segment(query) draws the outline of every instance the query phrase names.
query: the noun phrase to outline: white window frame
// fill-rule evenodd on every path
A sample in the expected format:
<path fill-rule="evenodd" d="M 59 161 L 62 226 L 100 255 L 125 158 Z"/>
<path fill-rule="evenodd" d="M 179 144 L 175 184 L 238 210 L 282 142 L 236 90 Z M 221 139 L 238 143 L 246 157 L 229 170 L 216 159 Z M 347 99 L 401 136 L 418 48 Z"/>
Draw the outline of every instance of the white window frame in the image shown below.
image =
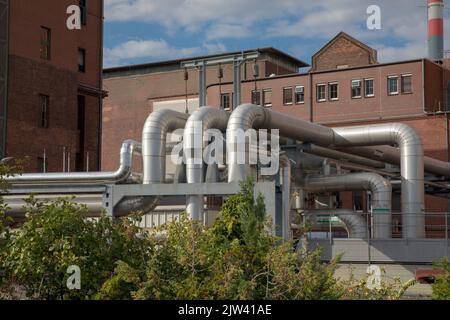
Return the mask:
<path fill-rule="evenodd" d="M 404 73 L 406 74 L 402 74 L 400 78 L 400 90 L 402 94 L 409 94 L 413 93 L 413 84 L 412 73 Z M 410 77 L 411 79 L 411 90 L 407 92 L 403 92 L 403 78 L 405 78 L 406 77 Z"/>
<path fill-rule="evenodd" d="M 363 89 L 362 80 L 360 79 L 352 79 L 351 82 L 351 98 L 354 99 L 361 99 L 362 97 Z M 353 87 L 354 82 L 359 82 L 360 93 L 361 94 L 357 96 L 353 96 L 353 91 L 354 85 Z"/>
<path fill-rule="evenodd" d="M 296 87 L 295 85 L 294 92 L 294 100 L 295 104 L 305 104 L 305 86 L 301 85 L 297 85 Z M 301 88 L 303 89 L 302 94 L 303 92 L 303 100 L 298 102 L 297 99 L 297 92 L 301 92 L 302 91 L 297 91 L 297 89 L 299 89 Z"/>
<path fill-rule="evenodd" d="M 327 100 L 326 83 L 318 83 L 320 84 L 316 84 L 316 98 L 317 102 L 326 102 Z M 319 93 L 318 95 L 319 91 L 319 87 L 323 87 L 324 89 L 324 97 L 323 99 L 319 99 Z"/>
<path fill-rule="evenodd" d="M 329 82 L 328 85 L 328 97 L 330 101 L 338 101 L 339 99 L 339 83 L 336 81 L 332 81 L 334 82 Z M 336 85 L 337 86 L 336 91 L 337 97 L 335 98 L 331 98 L 330 94 L 331 92 L 330 88 L 332 85 Z"/>
<path fill-rule="evenodd" d="M 391 96 L 399 95 L 399 76 L 395 75 L 390 75 L 392 76 L 388 76 L 388 77 L 387 85 L 388 95 Z M 390 84 L 390 80 L 392 79 L 396 79 L 396 84 L 397 82 L 396 88 L 397 86 L 397 91 L 395 92 L 391 92 Z"/>
<path fill-rule="evenodd" d="M 375 79 L 373 78 L 365 78 L 364 81 L 364 96 L 368 98 L 376 96 L 375 95 Z M 366 81 L 372 81 L 372 92 L 374 93 L 370 94 L 367 94 L 366 89 Z"/>

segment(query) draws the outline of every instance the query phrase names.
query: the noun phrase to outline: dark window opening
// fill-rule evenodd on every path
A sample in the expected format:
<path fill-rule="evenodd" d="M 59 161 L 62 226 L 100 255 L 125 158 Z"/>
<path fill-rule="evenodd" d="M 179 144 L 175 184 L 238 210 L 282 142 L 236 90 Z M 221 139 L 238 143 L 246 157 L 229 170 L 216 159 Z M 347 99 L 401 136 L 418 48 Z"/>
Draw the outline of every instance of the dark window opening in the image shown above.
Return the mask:
<path fill-rule="evenodd" d="M 338 100 L 338 84 L 336 83 L 330 83 L 329 86 L 328 90 L 329 96 L 329 100 L 333 101 Z"/>
<path fill-rule="evenodd" d="M 316 97 L 318 102 L 321 102 L 326 101 L 326 86 L 323 84 L 318 84 L 316 90 Z"/>
<path fill-rule="evenodd" d="M 254 91 L 256 90 L 252 91 L 252 104 L 261 106 L 261 92 L 259 91 Z"/>
<path fill-rule="evenodd" d="M 231 110 L 231 104 L 232 106 L 231 99 L 231 94 L 229 93 L 223 93 L 225 94 L 221 94 L 221 107 L 226 110 Z"/>
<path fill-rule="evenodd" d="M 297 86 L 295 89 L 295 102 L 296 104 L 300 104 L 304 103 L 305 94 L 304 93 L 304 86 Z"/>
<path fill-rule="evenodd" d="M 351 85 L 351 94 L 352 98 L 361 98 L 361 91 L 362 93 L 361 84 L 361 80 L 352 80 Z"/>
<path fill-rule="evenodd" d="M 79 3 L 81 17 L 81 21 L 82 25 L 86 25 L 87 23 L 87 0 L 80 0 Z"/>
<path fill-rule="evenodd" d="M 77 171 L 83 171 L 84 167 L 85 142 L 85 110 L 86 100 L 85 96 L 79 95 L 78 98 L 78 104 L 77 123 L 77 127 L 79 131 L 79 151 L 76 155 L 76 162 L 75 166 Z"/>
<path fill-rule="evenodd" d="M 40 117 L 40 121 L 39 126 L 42 128 L 48 128 L 49 126 L 49 96 L 40 94 L 42 95 L 39 95 Z"/>
<path fill-rule="evenodd" d="M 86 53 L 85 49 L 79 48 L 78 51 L 78 70 L 81 72 L 85 72 L 86 68 Z"/>
<path fill-rule="evenodd" d="M 374 95 L 374 80 L 372 79 L 365 79 L 364 81 L 365 97 L 373 97 Z"/>
<path fill-rule="evenodd" d="M 40 173 L 45 173 L 47 170 L 47 164 L 48 166 L 47 160 L 42 157 L 38 157 L 37 160 L 37 172 Z"/>
<path fill-rule="evenodd" d="M 51 29 L 45 27 L 41 27 L 40 38 L 40 56 L 42 59 L 49 60 L 51 59 Z"/>

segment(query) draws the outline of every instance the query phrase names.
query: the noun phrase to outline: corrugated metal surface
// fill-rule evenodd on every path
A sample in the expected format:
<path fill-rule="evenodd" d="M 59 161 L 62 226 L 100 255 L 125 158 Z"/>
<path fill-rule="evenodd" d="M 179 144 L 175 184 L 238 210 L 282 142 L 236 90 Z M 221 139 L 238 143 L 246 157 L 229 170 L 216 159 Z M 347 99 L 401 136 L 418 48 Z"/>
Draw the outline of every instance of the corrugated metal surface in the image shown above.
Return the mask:
<path fill-rule="evenodd" d="M 169 207 L 161 207 L 157 209 L 151 213 L 144 216 L 141 222 L 140 227 L 145 228 L 153 228 L 158 227 L 176 220 L 179 219 L 182 213 L 185 212 L 185 207 L 181 208 L 173 208 Z M 210 226 L 213 224 L 219 212 L 213 210 L 207 211 L 205 209 L 203 221 L 205 225 Z"/>

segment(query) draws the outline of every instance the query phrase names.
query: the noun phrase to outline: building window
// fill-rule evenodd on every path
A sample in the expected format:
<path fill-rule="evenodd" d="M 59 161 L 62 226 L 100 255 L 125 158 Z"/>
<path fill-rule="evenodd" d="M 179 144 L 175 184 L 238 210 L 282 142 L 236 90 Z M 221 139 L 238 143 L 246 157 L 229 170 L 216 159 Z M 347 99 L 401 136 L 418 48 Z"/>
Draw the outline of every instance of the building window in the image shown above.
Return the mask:
<path fill-rule="evenodd" d="M 292 105 L 293 103 L 293 91 L 292 87 L 287 87 L 283 89 L 283 104 L 286 105 Z"/>
<path fill-rule="evenodd" d="M 374 79 L 365 79 L 364 82 L 365 97 L 374 97 Z"/>
<path fill-rule="evenodd" d="M 80 10 L 81 16 L 81 21 L 82 25 L 86 25 L 87 23 L 87 0 L 80 0 L 79 3 Z"/>
<path fill-rule="evenodd" d="M 79 48 L 78 51 L 78 70 L 81 72 L 85 72 L 86 68 L 86 53 L 85 49 Z"/>
<path fill-rule="evenodd" d="M 231 94 L 229 93 L 223 93 L 225 94 L 221 94 L 221 107 L 226 110 L 231 110 Z"/>
<path fill-rule="evenodd" d="M 296 86 L 295 91 L 295 103 L 298 104 L 303 104 L 304 102 L 305 97 L 304 90 L 304 86 Z"/>
<path fill-rule="evenodd" d="M 338 100 L 338 83 L 329 83 L 328 91 L 329 95 L 329 100 L 334 101 Z"/>
<path fill-rule="evenodd" d="M 398 88 L 398 77 L 396 76 L 391 76 L 389 77 L 388 78 L 388 94 L 391 95 L 396 95 L 399 93 Z"/>
<path fill-rule="evenodd" d="M 40 121 L 39 126 L 42 128 L 48 128 L 49 124 L 49 96 L 40 94 L 42 95 L 39 95 L 40 118 Z"/>
<path fill-rule="evenodd" d="M 257 90 L 253 90 L 252 93 L 252 104 L 260 106 L 262 105 L 261 102 L 261 92 Z"/>
<path fill-rule="evenodd" d="M 412 93 L 412 75 L 410 74 L 405 74 L 407 75 L 402 75 L 401 80 L 401 89 L 403 94 Z"/>
<path fill-rule="evenodd" d="M 40 40 L 40 56 L 42 59 L 49 60 L 51 59 L 51 31 L 50 29 L 45 27 L 41 27 Z"/>
<path fill-rule="evenodd" d="M 272 105 L 272 89 L 264 89 L 263 92 L 263 103 L 265 107 L 271 107 Z"/>
<path fill-rule="evenodd" d="M 361 86 L 361 80 L 352 80 L 351 85 L 351 95 L 353 99 L 357 98 L 361 98 L 362 89 Z"/>
<path fill-rule="evenodd" d="M 47 164 L 47 159 L 43 157 L 38 157 L 37 160 L 37 172 L 40 173 L 45 173 L 47 172 L 48 162 Z"/>
<path fill-rule="evenodd" d="M 318 84 L 317 86 L 316 93 L 317 97 L 317 101 L 320 102 L 326 101 L 326 88 L 325 84 Z"/>

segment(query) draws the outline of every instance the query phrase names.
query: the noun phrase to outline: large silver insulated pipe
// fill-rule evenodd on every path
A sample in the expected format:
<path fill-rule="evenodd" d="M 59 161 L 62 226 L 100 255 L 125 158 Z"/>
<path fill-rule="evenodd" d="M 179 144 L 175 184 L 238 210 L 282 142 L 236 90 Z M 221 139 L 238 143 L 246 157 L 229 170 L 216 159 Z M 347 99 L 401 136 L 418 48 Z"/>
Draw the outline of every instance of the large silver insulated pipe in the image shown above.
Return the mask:
<path fill-rule="evenodd" d="M 386 146 L 370 146 L 368 147 L 359 147 L 339 148 L 343 152 L 347 152 L 356 155 L 375 160 L 381 161 L 395 165 L 400 165 L 400 151 L 394 147 Z M 429 157 L 424 157 L 424 170 L 429 173 L 450 178 L 450 162 L 446 162 Z"/>
<path fill-rule="evenodd" d="M 229 117 L 229 113 L 221 109 L 205 106 L 193 113 L 189 118 L 185 127 L 183 139 L 183 149 L 186 165 L 186 175 L 188 183 L 204 183 L 203 149 L 207 146 L 208 142 L 203 140 L 205 130 L 214 128 L 222 131 L 226 130 Z M 201 220 L 203 216 L 204 203 L 204 199 L 203 195 L 187 196 L 187 212 L 193 220 Z"/>
<path fill-rule="evenodd" d="M 132 172 L 132 162 L 133 154 L 141 154 L 141 144 L 133 140 L 127 140 L 123 142 L 120 153 L 120 166 L 115 172 L 84 172 L 62 173 L 33 173 L 9 176 L 4 179 L 8 184 L 15 185 L 41 185 L 46 184 L 50 185 L 61 184 L 81 184 L 85 185 L 96 184 L 102 184 L 119 183 L 124 181 L 129 178 Z"/>
<path fill-rule="evenodd" d="M 143 184 L 160 183 L 165 183 L 166 167 L 166 148 L 167 134 L 184 127 L 189 116 L 188 114 L 187 114 L 165 109 L 152 112 L 147 119 L 144 126 L 142 136 L 143 177 Z"/>
<path fill-rule="evenodd" d="M 382 124 L 363 126 L 336 128 L 330 128 L 315 124 L 258 106 L 250 104 L 245 104 L 236 108 L 230 118 L 227 130 L 227 157 L 229 168 L 229 181 L 243 181 L 249 173 L 248 165 L 239 163 L 238 144 L 242 142 L 236 136 L 236 132 L 253 128 L 279 129 L 281 136 L 330 148 L 341 147 L 382 145 L 399 145 L 401 157 L 402 193 L 402 210 L 404 214 L 404 238 L 425 238 L 424 221 L 424 176 L 423 149 L 421 140 L 417 133 L 410 127 L 400 123 Z"/>
<path fill-rule="evenodd" d="M 304 189 L 311 193 L 333 192 L 350 191 L 358 191 L 362 190 L 371 191 L 372 195 L 373 229 L 373 238 L 391 238 L 391 211 L 392 187 L 390 182 L 386 179 L 375 173 L 352 173 L 343 175 L 318 177 L 306 177 L 304 183 Z"/>
<path fill-rule="evenodd" d="M 367 239 L 367 220 L 360 214 L 356 212 L 350 210 L 344 209 L 328 209 L 324 210 L 320 209 L 314 210 L 305 210 L 303 214 L 315 217 L 316 221 L 317 216 L 336 215 L 342 222 L 344 224 L 350 238 Z"/>

